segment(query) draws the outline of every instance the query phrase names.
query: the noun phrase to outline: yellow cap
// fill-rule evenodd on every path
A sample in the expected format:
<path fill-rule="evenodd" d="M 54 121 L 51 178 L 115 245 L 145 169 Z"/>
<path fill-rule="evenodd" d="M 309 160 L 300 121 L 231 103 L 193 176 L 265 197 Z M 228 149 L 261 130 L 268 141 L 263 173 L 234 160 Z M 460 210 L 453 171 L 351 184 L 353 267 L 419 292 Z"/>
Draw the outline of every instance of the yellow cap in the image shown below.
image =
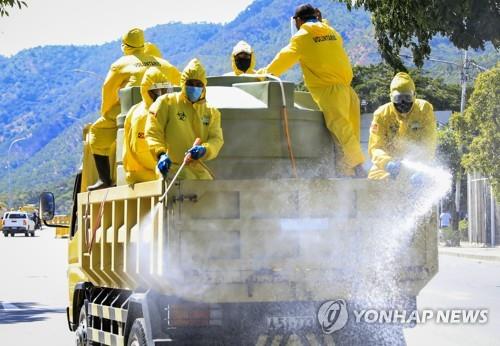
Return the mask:
<path fill-rule="evenodd" d="M 401 93 L 410 92 L 415 93 L 415 85 L 410 75 L 404 72 L 398 72 L 394 77 L 390 85 L 390 90 L 392 95 L 392 92 L 397 91 Z"/>
<path fill-rule="evenodd" d="M 134 28 L 132 29 L 122 36 L 122 43 L 127 46 L 131 48 L 143 48 L 144 46 L 144 31 L 138 28 Z"/>
<path fill-rule="evenodd" d="M 159 48 L 154 44 L 150 42 L 146 42 L 144 45 L 144 52 L 145 54 L 160 58 L 163 58 L 162 54 Z"/>

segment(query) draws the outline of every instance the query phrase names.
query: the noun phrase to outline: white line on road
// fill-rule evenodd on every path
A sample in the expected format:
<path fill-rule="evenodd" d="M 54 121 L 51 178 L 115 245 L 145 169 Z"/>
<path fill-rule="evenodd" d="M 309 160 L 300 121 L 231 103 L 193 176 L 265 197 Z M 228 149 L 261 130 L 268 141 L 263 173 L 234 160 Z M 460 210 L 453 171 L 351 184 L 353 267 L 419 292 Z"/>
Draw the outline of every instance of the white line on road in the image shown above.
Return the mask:
<path fill-rule="evenodd" d="M 0 302 L 0 312 L 4 311 L 8 312 L 13 311 L 19 311 L 23 309 L 21 309 L 15 305 L 7 302 Z"/>

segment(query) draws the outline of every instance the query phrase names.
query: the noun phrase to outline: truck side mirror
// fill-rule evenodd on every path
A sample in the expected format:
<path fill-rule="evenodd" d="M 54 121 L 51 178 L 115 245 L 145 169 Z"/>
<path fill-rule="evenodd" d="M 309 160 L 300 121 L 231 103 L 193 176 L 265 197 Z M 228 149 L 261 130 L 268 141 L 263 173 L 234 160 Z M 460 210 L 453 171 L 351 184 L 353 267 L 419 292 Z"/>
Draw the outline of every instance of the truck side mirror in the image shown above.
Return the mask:
<path fill-rule="evenodd" d="M 43 192 L 40 196 L 40 212 L 42 220 L 47 221 L 49 221 L 53 219 L 55 212 L 55 200 L 54 196 L 52 192 Z"/>

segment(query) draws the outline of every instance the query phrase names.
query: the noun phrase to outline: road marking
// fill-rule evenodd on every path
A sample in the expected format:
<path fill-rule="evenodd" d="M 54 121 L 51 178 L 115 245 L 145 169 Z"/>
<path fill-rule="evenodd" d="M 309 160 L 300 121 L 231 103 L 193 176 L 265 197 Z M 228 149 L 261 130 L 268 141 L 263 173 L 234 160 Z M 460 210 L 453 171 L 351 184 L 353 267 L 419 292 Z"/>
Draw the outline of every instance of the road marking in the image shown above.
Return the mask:
<path fill-rule="evenodd" d="M 1 307 L 0 310 L 1 311 L 7 311 L 5 312 L 14 311 L 19 311 L 23 310 L 21 309 L 15 305 L 7 302 L 0 302 Z"/>
<path fill-rule="evenodd" d="M 38 312 L 62 312 L 66 311 L 66 309 L 61 307 L 39 306 L 28 306 L 24 307 L 22 306 L 20 307 L 15 304 L 7 302 L 0 302 L 0 313 L 5 312 L 17 312 L 28 311 L 37 313 Z M 24 303 L 19 303 L 22 304 Z"/>

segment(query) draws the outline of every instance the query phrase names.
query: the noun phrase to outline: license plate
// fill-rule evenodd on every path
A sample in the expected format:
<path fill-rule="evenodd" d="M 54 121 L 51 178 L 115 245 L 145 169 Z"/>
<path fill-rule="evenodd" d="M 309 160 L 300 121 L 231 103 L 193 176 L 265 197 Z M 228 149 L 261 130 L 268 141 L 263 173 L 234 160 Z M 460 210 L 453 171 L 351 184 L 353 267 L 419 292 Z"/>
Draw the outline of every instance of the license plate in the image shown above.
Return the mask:
<path fill-rule="evenodd" d="M 291 331 L 305 329 L 314 328 L 314 318 L 309 316 L 284 316 L 278 317 L 274 316 L 272 317 L 267 317 L 267 326 L 269 331 Z"/>

